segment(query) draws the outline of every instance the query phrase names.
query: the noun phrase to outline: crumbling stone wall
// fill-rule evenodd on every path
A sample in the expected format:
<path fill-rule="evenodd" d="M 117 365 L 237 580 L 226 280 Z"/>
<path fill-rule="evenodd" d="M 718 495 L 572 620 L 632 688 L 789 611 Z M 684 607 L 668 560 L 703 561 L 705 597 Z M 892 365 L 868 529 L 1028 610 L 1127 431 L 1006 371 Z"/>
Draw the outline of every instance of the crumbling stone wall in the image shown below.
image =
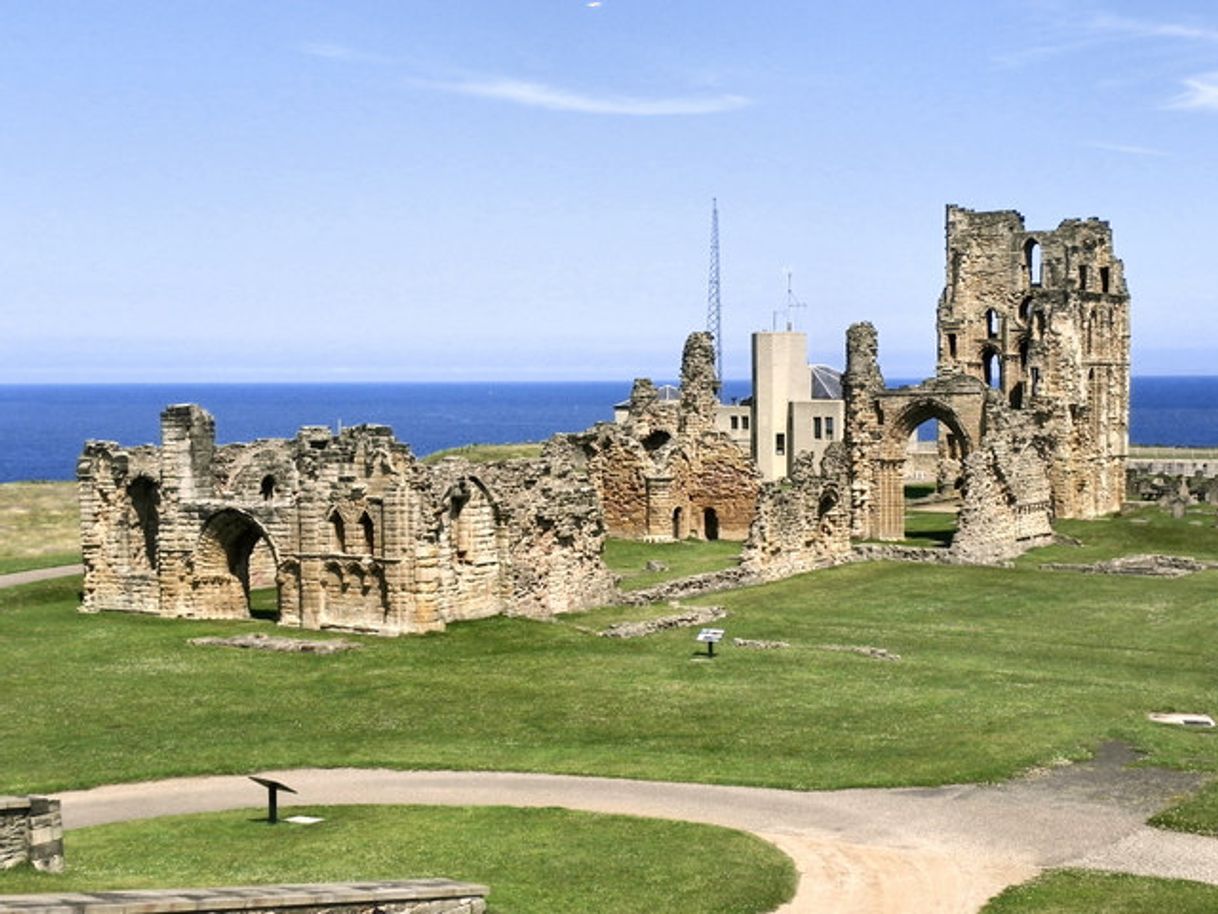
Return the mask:
<path fill-rule="evenodd" d="M 60 800 L 43 797 L 22 797 L 0 796 L 0 870 L 12 868 L 23 864 L 29 864 L 42 871 L 57 872 L 63 870 L 63 833 Z"/>
<path fill-rule="evenodd" d="M 1062 221 L 1053 231 L 1028 231 L 1019 212 L 977 212 L 949 205 L 947 212 L 947 277 L 938 308 L 938 375 L 967 374 L 998 390 L 1013 410 L 1034 410 L 1056 444 L 1050 472 L 1054 513 L 1062 517 L 1090 517 L 1118 510 L 1124 500 L 1130 382 L 1129 299 L 1122 262 L 1114 256 L 1110 224 L 1096 219 Z"/>
<path fill-rule="evenodd" d="M 635 380 L 628 413 L 624 423 L 602 423 L 583 433 L 561 437 L 567 447 L 579 453 L 584 462 L 603 506 L 606 528 L 614 536 L 661 541 L 694 537 L 709 539 L 745 539 L 752 521 L 760 478 L 751 458 L 725 433 L 715 429 L 716 393 L 713 344 L 708 333 L 694 333 L 687 338 L 682 359 L 680 400 L 661 401 L 651 380 Z"/>
<path fill-rule="evenodd" d="M 762 485 L 755 518 L 741 555 L 741 568 L 753 580 L 772 580 L 847 561 L 851 556 L 848 460 L 842 443 L 834 443 L 827 449 L 818 473 L 813 453 L 807 452 L 797 459 L 787 480 Z"/>
<path fill-rule="evenodd" d="M 79 462 L 85 611 L 122 610 L 192 618 L 249 618 L 251 589 L 275 586 L 279 622 L 286 626 L 393 634 L 441 629 L 448 622 L 500 613 L 543 616 L 605 602 L 612 591 L 612 578 L 600 559 L 605 529 L 595 491 L 578 463 L 564 462 L 565 450 L 538 459 L 477 466 L 453 459 L 434 469 L 419 463 L 385 426 L 358 426 L 334 435 L 325 427 L 305 427 L 294 437 L 215 447 L 213 419 L 197 405 L 171 406 L 162 415 L 162 446 L 124 449 L 111 442 L 89 441 Z"/>

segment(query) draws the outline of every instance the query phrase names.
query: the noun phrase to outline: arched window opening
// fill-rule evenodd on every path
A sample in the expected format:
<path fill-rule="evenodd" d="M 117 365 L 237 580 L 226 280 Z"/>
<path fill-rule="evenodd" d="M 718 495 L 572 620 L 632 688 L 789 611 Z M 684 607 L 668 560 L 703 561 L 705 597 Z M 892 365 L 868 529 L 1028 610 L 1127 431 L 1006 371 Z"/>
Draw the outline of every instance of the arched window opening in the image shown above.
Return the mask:
<path fill-rule="evenodd" d="M 1087 291 L 1088 273 L 1088 269 L 1086 265 L 1080 265 L 1078 269 L 1078 279 L 1080 291 Z"/>
<path fill-rule="evenodd" d="M 997 338 L 999 331 L 999 321 L 997 313 L 992 309 L 988 309 L 985 313 L 987 337 L 991 339 Z"/>
<path fill-rule="evenodd" d="M 983 356 L 983 370 L 984 380 L 987 385 L 995 389 L 1001 390 L 1003 386 L 1002 381 L 1002 361 L 998 353 L 993 350 L 986 350 Z"/>
<path fill-rule="evenodd" d="M 1039 244 L 1036 240 L 1029 238 L 1024 245 L 1025 265 L 1030 286 L 1041 286 L 1043 277 L 1043 266 Z"/>
<path fill-rule="evenodd" d="M 1045 315 L 1042 310 L 1038 310 L 1033 313 L 1033 338 L 1037 340 L 1042 339 L 1045 333 L 1046 324 Z"/>
<path fill-rule="evenodd" d="M 1033 299 L 1029 297 L 1024 299 L 1021 303 L 1018 310 L 1018 314 L 1020 322 L 1026 325 L 1028 323 L 1033 303 Z"/>
<path fill-rule="evenodd" d="M 1019 382 L 1012 387 L 1009 397 L 1010 406 L 1014 409 L 1021 409 L 1023 405 L 1024 382 Z"/>
<path fill-rule="evenodd" d="M 1030 349 L 1030 341 L 1026 336 L 1020 341 L 1019 350 L 1019 363 L 1021 372 L 1026 372 Z"/>
<path fill-rule="evenodd" d="M 703 512 L 703 520 L 704 536 L 707 541 L 715 541 L 719 539 L 719 523 L 716 510 L 712 507 L 706 507 Z"/>
<path fill-rule="evenodd" d="M 150 478 L 142 476 L 137 478 L 126 488 L 136 524 L 140 534 L 132 546 L 133 559 L 135 564 L 154 571 L 157 566 L 157 545 L 159 530 L 159 486 Z"/>
<path fill-rule="evenodd" d="M 824 519 L 837 506 L 838 500 L 836 493 L 831 490 L 822 494 L 818 502 L 817 511 L 818 519 Z"/>
<path fill-rule="evenodd" d="M 957 357 L 957 335 L 953 333 L 947 335 L 948 349 L 950 357 L 954 359 Z"/>
<path fill-rule="evenodd" d="M 1031 382 L 1030 389 L 1030 395 L 1035 396 L 1039 393 L 1040 376 L 1040 372 L 1038 368 L 1033 367 L 1030 372 L 1030 378 Z"/>
<path fill-rule="evenodd" d="M 272 501 L 276 492 L 276 482 L 274 476 L 269 474 L 263 477 L 260 488 L 261 494 L 264 501 Z"/>
<path fill-rule="evenodd" d="M 645 449 L 650 452 L 654 452 L 665 445 L 671 440 L 671 436 L 668 432 L 661 430 L 657 430 L 648 435 L 642 442 Z"/>
<path fill-rule="evenodd" d="M 1100 279 L 1101 293 L 1108 294 L 1110 290 L 1110 268 L 1106 266 L 1099 269 Z"/>
<path fill-rule="evenodd" d="M 672 538 L 675 540 L 681 540 L 683 537 L 683 511 L 681 507 L 675 507 L 672 513 Z"/>
<path fill-rule="evenodd" d="M 369 515 L 366 511 L 360 515 L 359 523 L 363 537 L 364 552 L 369 555 L 375 554 L 375 542 L 374 523 Z"/>
<path fill-rule="evenodd" d="M 329 515 L 330 550 L 334 552 L 346 552 L 346 546 L 345 525 L 341 515 L 336 509 Z"/>

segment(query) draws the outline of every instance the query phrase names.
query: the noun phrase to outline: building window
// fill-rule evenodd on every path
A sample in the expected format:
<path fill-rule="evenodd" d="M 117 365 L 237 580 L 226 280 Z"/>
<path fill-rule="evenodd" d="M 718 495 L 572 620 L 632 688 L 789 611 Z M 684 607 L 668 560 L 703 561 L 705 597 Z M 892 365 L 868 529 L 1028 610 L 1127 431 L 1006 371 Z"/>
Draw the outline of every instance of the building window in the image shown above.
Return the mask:
<path fill-rule="evenodd" d="M 835 432 L 834 427 L 834 421 L 833 417 L 825 417 L 824 423 L 825 435 L 826 439 L 833 440 Z"/>
<path fill-rule="evenodd" d="M 1110 290 L 1110 272 L 1109 267 L 1100 267 L 1100 277 L 1101 293 L 1108 294 Z"/>
<path fill-rule="evenodd" d="M 1087 291 L 1088 269 L 1086 265 L 1080 265 L 1078 269 L 1079 277 L 1079 287 L 1081 291 Z"/>
<path fill-rule="evenodd" d="M 786 442 L 784 433 L 777 433 L 775 437 L 775 453 L 778 455 L 785 455 L 785 446 Z"/>
<path fill-rule="evenodd" d="M 739 430 L 739 417 L 735 416 L 730 416 L 730 426 L 732 430 Z"/>
<path fill-rule="evenodd" d="M 741 416 L 741 426 L 742 430 L 749 430 L 749 421 L 750 421 L 748 416 Z"/>
<path fill-rule="evenodd" d="M 822 439 L 822 421 L 821 417 L 813 417 L 813 437 L 816 439 Z"/>

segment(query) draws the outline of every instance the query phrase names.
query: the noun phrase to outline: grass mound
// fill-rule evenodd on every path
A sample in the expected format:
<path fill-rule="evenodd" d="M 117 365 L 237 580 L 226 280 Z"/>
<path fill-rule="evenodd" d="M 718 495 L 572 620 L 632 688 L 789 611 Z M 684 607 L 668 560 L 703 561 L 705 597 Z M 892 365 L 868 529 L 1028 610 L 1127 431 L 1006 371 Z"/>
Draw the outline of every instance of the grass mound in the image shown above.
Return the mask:
<path fill-rule="evenodd" d="M 1161 912 L 1176 914 L 1210 914 L 1218 909 L 1218 886 L 1180 880 L 1173 880 L 1081 870 L 1054 870 L 1028 883 L 1005 890 L 984 907 L 981 914 L 1078 914 L 1082 912 L 1102 912 L 1106 914 L 1149 914 Z"/>
<path fill-rule="evenodd" d="M 432 876 L 482 883 L 490 887 L 489 905 L 494 914 L 639 914 L 752 914 L 771 910 L 793 895 L 796 877 L 792 862 L 774 847 L 750 835 L 715 826 L 550 809 L 486 807 L 344 806 L 290 809 L 290 813 L 323 816 L 324 822 L 310 826 L 266 826 L 262 809 L 173 817 L 75 830 L 67 835 L 68 871 L 58 876 L 26 870 L 0 873 L 0 893 L 396 879 Z"/>

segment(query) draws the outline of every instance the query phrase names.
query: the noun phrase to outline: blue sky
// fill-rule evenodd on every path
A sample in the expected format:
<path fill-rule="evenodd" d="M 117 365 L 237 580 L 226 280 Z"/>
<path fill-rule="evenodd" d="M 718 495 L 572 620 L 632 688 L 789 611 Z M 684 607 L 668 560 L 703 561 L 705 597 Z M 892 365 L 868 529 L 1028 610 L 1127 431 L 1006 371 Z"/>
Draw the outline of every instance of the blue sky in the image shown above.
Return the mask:
<path fill-rule="evenodd" d="M 861 3 L 618 0 L 265 2 L 0 0 L 0 381 L 611 379 L 674 375 L 684 334 L 704 325 L 711 197 L 719 198 L 726 374 L 746 377 L 749 332 L 770 327 L 790 269 L 815 360 L 841 363 L 844 328 L 855 319 L 875 322 L 887 376 L 926 375 L 933 369 L 934 308 L 943 280 L 943 205 L 1020 210 L 1034 229 L 1089 215 L 1110 220 L 1133 294 L 1134 373 L 1218 373 L 1218 286 L 1212 277 L 1218 240 L 1218 9 L 1212 1 L 921 0 Z"/>

